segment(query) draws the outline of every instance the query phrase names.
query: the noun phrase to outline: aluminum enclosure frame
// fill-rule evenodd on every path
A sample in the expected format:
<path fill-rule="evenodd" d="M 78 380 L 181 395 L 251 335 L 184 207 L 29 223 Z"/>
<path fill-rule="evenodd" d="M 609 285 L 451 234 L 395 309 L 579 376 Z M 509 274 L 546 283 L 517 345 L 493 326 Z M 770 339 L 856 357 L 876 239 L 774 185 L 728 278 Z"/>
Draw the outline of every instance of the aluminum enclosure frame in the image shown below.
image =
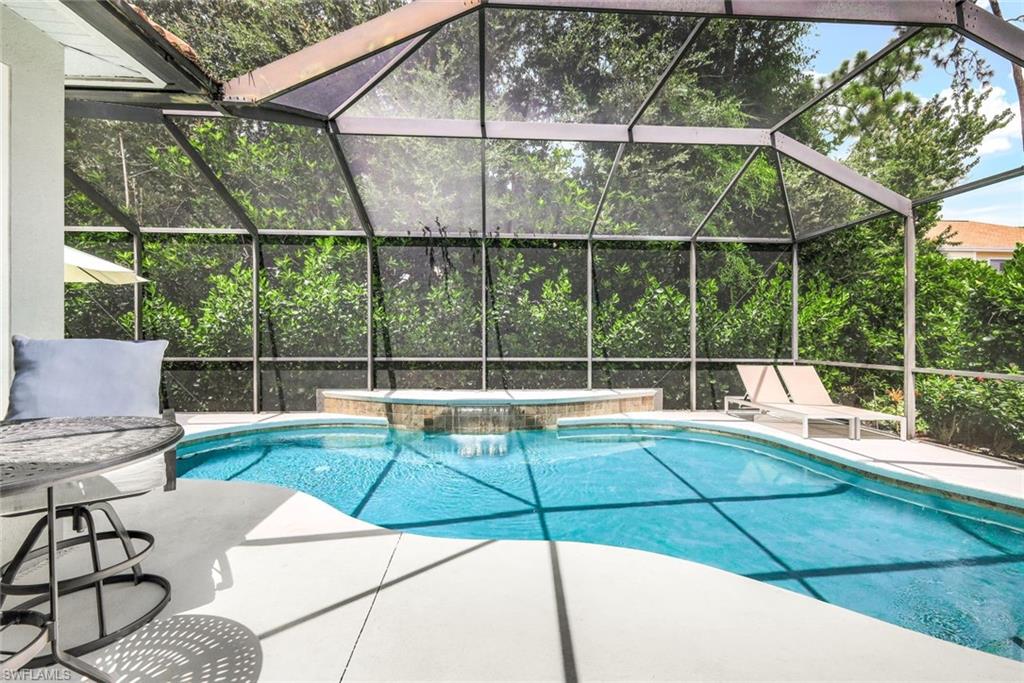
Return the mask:
<path fill-rule="evenodd" d="M 204 82 L 190 92 L 164 100 L 152 93 L 134 96 L 70 91 L 69 115 L 163 124 L 244 229 L 207 230 L 139 225 L 68 167 L 66 178 L 132 235 L 135 271 L 139 273 L 144 233 L 241 234 L 252 250 L 252 354 L 245 357 L 168 359 L 201 362 L 244 362 L 253 364 L 253 411 L 261 409 L 260 364 L 302 359 L 263 356 L 258 342 L 260 235 L 358 235 L 366 238 L 367 353 L 357 361 L 367 363 L 367 388 L 375 385 L 375 362 L 409 360 L 377 355 L 373 338 L 375 238 L 402 237 L 394 232 L 376 233 L 337 135 L 421 136 L 455 138 L 603 142 L 619 144 L 588 233 L 567 235 L 533 234 L 486 234 L 486 156 L 481 145 L 483 222 L 479 233 L 445 233 L 444 239 L 477 241 L 484 264 L 489 240 L 587 241 L 587 355 L 581 358 L 497 358 L 487 355 L 487 276 L 482 277 L 481 355 L 475 359 L 416 358 L 424 362 L 480 362 L 483 388 L 487 388 L 487 362 L 586 362 L 589 387 L 593 387 L 593 242 L 688 241 L 690 270 L 690 355 L 685 358 L 601 358 L 602 362 L 689 364 L 691 409 L 697 406 L 697 364 L 717 362 L 781 361 L 777 359 L 714 359 L 697 357 L 696 255 L 698 242 L 734 242 L 791 245 L 791 353 L 786 362 L 811 362 L 799 358 L 799 243 L 848 226 L 836 226 L 798 237 L 794 227 L 784 178 L 778 173 L 790 230 L 790 238 L 725 238 L 701 235 L 701 230 L 760 150 L 771 149 L 777 165 L 780 153 L 886 208 L 858 222 L 894 213 L 904 218 L 904 365 L 883 368 L 903 371 L 906 417 L 914 425 L 914 373 L 958 375 L 961 371 L 917 367 L 915 357 L 915 263 L 914 206 L 1023 174 L 1024 167 L 914 201 L 896 193 L 779 132 L 782 126 L 813 107 L 927 26 L 949 27 L 1017 64 L 1024 63 L 1024 32 L 963 0 L 865 0 L 853 3 L 837 0 L 777 0 L 772 3 L 749 0 L 449 0 L 419 0 L 225 83 L 218 101 L 203 100 Z M 633 116 L 625 125 L 494 121 L 485 118 L 482 68 L 479 120 L 432 120 L 338 117 L 383 78 L 394 65 L 415 52 L 441 26 L 477 11 L 482 19 L 486 8 L 505 8 L 675 14 L 701 18 Z M 769 128 L 757 129 L 642 125 L 638 122 L 710 17 L 876 23 L 911 27 L 828 90 L 818 94 Z M 362 232 L 315 230 L 259 230 L 170 116 L 219 117 L 226 112 L 235 116 L 322 128 L 353 202 Z M 633 143 L 750 146 L 755 149 L 690 235 L 654 236 L 595 235 L 608 190 L 626 146 Z M 283 107 L 268 101 L 401 42 L 418 38 L 325 118 Z M 141 338 L 142 289 L 136 284 L 134 338 Z M 987 373 L 1000 379 L 1024 381 L 1024 376 Z M 70 231 L 102 231 L 110 228 L 71 227 Z M 487 48 L 481 30 L 481 65 Z M 355 361 L 351 358 L 316 358 L 322 361 Z M 844 367 L 868 367 L 860 363 L 834 363 Z M 122 0 L 103 0 L 116 7 Z"/>

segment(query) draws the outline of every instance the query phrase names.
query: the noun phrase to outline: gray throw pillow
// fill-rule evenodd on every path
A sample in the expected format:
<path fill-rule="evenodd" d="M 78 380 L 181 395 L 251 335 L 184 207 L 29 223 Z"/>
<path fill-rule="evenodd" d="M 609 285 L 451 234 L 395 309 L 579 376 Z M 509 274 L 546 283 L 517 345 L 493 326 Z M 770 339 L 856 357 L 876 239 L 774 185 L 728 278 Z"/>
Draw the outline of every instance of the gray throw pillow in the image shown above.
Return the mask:
<path fill-rule="evenodd" d="M 8 420 L 52 417 L 131 416 L 161 416 L 159 391 L 162 359 L 168 344 L 165 340 L 132 342 L 101 339 L 75 339 L 41 340 L 15 335 L 13 339 L 15 375 L 10 390 Z"/>

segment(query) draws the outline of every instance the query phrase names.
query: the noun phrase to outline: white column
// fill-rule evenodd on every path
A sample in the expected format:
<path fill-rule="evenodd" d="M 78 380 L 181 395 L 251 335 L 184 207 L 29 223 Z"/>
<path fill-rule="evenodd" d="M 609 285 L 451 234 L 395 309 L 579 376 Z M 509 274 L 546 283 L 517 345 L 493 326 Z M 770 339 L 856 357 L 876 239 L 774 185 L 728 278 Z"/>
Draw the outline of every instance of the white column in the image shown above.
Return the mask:
<path fill-rule="evenodd" d="M 62 338 L 64 330 L 63 297 L 64 182 L 63 177 L 64 47 L 0 4 L 0 184 L 0 417 L 6 414 L 9 388 L 13 373 L 10 338 L 14 333 L 40 338 Z M 0 557 L 9 558 L 34 520 L 27 518 L 4 519 L 0 543 Z"/>
<path fill-rule="evenodd" d="M 6 413 L 7 396 L 12 374 L 10 335 L 19 334 L 40 338 L 59 338 L 63 336 L 63 219 L 64 51 L 61 45 L 5 7 L 0 6 L 0 63 L 4 64 L 1 133 L 0 188 L 0 273 L 4 279 L 0 283 L 0 362 L 0 413 Z"/>

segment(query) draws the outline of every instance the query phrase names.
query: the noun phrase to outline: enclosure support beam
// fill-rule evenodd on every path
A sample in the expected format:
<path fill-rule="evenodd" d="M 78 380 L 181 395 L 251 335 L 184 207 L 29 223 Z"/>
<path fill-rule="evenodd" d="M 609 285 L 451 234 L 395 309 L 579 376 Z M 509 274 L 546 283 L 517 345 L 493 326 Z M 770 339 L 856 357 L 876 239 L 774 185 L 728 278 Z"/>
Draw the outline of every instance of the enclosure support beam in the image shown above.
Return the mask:
<path fill-rule="evenodd" d="M 252 370 L 253 378 L 252 399 L 253 413 L 260 413 L 261 404 L 261 376 L 260 355 L 259 294 L 259 275 L 262 265 L 262 251 L 258 235 L 251 238 L 252 253 L 251 303 L 252 332 L 251 336 L 252 354 Z"/>
<path fill-rule="evenodd" d="M 1008 21 L 1002 19 L 972 3 L 964 2 L 957 2 L 957 24 L 954 28 L 960 33 L 995 52 L 1019 66 L 1024 66 L 1024 31 Z"/>
<path fill-rule="evenodd" d="M 588 241 L 592 239 L 604 205 L 611 182 L 619 164 L 625 148 L 625 143 L 620 143 L 617 150 L 597 204 L 587 237 Z"/>
<path fill-rule="evenodd" d="M 918 206 L 942 200 L 954 196 L 979 189 L 1024 175 L 1024 166 L 1020 166 L 1015 168 L 960 185 L 922 198 L 913 200 L 913 206 Z"/>
<path fill-rule="evenodd" d="M 368 238 L 373 237 L 374 233 L 371 221 L 355 182 L 349 165 L 337 137 L 332 132 L 328 126 L 325 132 L 332 151 L 341 171 L 344 182 L 351 198 L 361 227 Z"/>
<path fill-rule="evenodd" d="M 485 11 L 482 7 L 478 13 L 478 78 L 479 100 L 479 123 L 482 138 L 487 138 L 486 117 L 486 49 L 487 45 L 486 36 L 486 16 Z"/>
<path fill-rule="evenodd" d="M 914 371 L 916 364 L 916 241 L 915 219 L 912 214 L 905 218 L 904 225 L 904 354 L 903 362 L 904 412 L 907 423 L 907 437 L 913 439 L 916 432 L 916 392 Z"/>
<path fill-rule="evenodd" d="M 372 237 L 366 236 L 366 284 L 367 298 L 366 321 L 366 347 L 367 377 L 366 382 L 367 390 L 373 391 L 375 385 L 374 353 L 373 336 L 373 299 L 374 295 L 373 282 L 373 253 L 374 247 Z"/>
<path fill-rule="evenodd" d="M 64 172 L 65 179 L 92 202 L 111 217 L 128 232 L 134 235 L 141 234 L 141 229 L 137 221 L 123 211 L 112 201 L 90 183 L 76 173 L 69 165 L 65 165 Z"/>
<path fill-rule="evenodd" d="M 798 362 L 799 358 L 799 245 L 794 241 L 791 254 L 792 258 L 791 273 L 791 359 L 793 363 Z"/>
<path fill-rule="evenodd" d="M 716 199 L 712 206 L 698 225 L 691 237 L 691 241 L 696 239 L 699 235 L 712 216 L 746 171 L 761 150 L 757 148 L 754 148 L 723 190 Z"/>
<path fill-rule="evenodd" d="M 697 410 L 697 295 L 697 289 L 696 278 L 697 274 L 696 239 L 690 241 L 689 252 L 689 351 L 689 401 L 691 410 Z"/>
<path fill-rule="evenodd" d="M 910 199 L 895 192 L 784 134 L 776 132 L 772 137 L 772 144 L 776 150 L 815 171 L 833 180 L 867 198 L 905 216 L 910 214 L 912 210 Z"/>
<path fill-rule="evenodd" d="M 232 214 L 242 225 L 249 234 L 254 237 L 258 234 L 258 229 L 251 219 L 235 198 L 223 184 L 199 152 L 191 143 L 183 131 L 172 121 L 164 116 L 163 121 L 165 126 L 175 140 L 179 147 L 189 158 Z"/>
<path fill-rule="evenodd" d="M 667 82 L 678 65 L 686 55 L 707 24 L 707 18 L 700 18 L 687 36 L 669 64 L 643 102 L 631 118 L 627 128 L 630 140 L 632 140 L 632 131 Z"/>
<path fill-rule="evenodd" d="M 637 124 L 631 130 L 627 124 L 576 123 L 529 121 L 487 120 L 486 125 L 486 137 L 495 139 L 625 143 L 679 144 L 733 146 L 769 146 L 771 130 L 765 128 L 735 128 L 708 126 L 686 126 Z M 348 135 L 370 135 L 408 137 L 430 137 L 472 139 L 485 137 L 478 119 L 403 118 L 342 116 L 329 122 L 331 129 L 336 133 Z"/>
<path fill-rule="evenodd" d="M 488 388 L 487 371 L 488 344 L 487 331 L 487 318 L 488 314 L 487 297 L 487 251 L 486 238 L 480 240 L 481 256 L 481 387 L 485 392 Z"/>
<path fill-rule="evenodd" d="M 144 292 L 142 283 L 137 281 L 133 285 L 133 340 L 138 341 L 142 339 L 142 328 L 141 324 L 142 310 L 142 303 Z M 133 243 L 133 270 L 137 277 L 142 277 L 143 246 L 141 233 L 132 235 Z"/>
<path fill-rule="evenodd" d="M 587 271 L 587 389 L 593 389 L 594 384 L 593 379 L 593 317 L 594 287 L 594 267 L 593 240 L 587 240 L 587 261 L 586 265 Z"/>
<path fill-rule="evenodd" d="M 776 170 L 778 178 L 780 192 L 783 202 L 789 231 L 792 242 L 796 244 L 796 229 L 793 214 L 783 173 L 783 169 L 781 160 L 781 156 L 777 150 L 774 150 L 774 158 Z"/>
<path fill-rule="evenodd" d="M 854 66 L 843 76 L 825 88 L 770 128 L 773 133 L 778 131 L 790 122 L 800 116 L 843 87 L 907 42 L 911 38 L 919 33 L 923 29 L 920 27 L 911 27 L 863 62 Z"/>
<path fill-rule="evenodd" d="M 416 52 L 423 44 L 435 34 L 436 30 L 425 33 L 414 40 L 396 56 L 387 63 L 374 75 L 361 86 L 344 101 L 339 104 L 326 118 L 333 119 L 341 115 L 352 106 Z"/>

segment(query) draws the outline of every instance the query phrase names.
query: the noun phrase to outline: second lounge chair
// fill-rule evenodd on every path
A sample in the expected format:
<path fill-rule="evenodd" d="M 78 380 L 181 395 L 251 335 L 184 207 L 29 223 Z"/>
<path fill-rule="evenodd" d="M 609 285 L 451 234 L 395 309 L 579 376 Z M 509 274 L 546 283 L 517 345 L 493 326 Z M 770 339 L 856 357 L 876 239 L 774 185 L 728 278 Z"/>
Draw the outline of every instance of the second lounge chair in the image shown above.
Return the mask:
<path fill-rule="evenodd" d="M 849 428 L 849 438 L 855 438 L 857 426 L 855 417 L 845 412 L 845 408 L 841 406 L 830 407 L 798 404 L 791 402 L 776 372 L 770 365 L 736 365 L 746 392 L 745 396 L 726 396 L 725 401 L 725 410 L 728 414 L 731 405 L 752 408 L 760 412 L 785 416 L 795 416 L 801 420 L 803 438 L 809 438 L 809 424 L 811 420 L 828 421 L 847 421 Z"/>
<path fill-rule="evenodd" d="M 886 421 L 898 423 L 901 441 L 907 439 L 907 423 L 904 417 L 856 407 L 846 406 L 834 403 L 830 395 L 813 366 L 803 365 L 779 366 L 778 370 L 793 401 L 803 406 L 839 409 L 855 418 L 854 439 L 860 439 L 861 423 Z"/>

